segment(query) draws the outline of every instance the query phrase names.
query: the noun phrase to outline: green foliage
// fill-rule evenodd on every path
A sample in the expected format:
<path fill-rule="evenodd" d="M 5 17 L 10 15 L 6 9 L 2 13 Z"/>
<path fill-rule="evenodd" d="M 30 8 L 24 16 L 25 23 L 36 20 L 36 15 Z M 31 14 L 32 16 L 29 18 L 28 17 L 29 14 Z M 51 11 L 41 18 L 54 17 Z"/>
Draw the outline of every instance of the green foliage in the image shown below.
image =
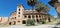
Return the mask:
<path fill-rule="evenodd" d="M 46 22 L 46 20 L 44 19 L 42 19 L 42 24 L 45 24 Z"/>
<path fill-rule="evenodd" d="M 27 19 L 27 21 L 26 25 L 28 26 L 35 25 L 35 21 L 32 19 Z"/>
<path fill-rule="evenodd" d="M 44 19 L 42 19 L 38 22 L 41 24 L 46 24 L 46 20 Z"/>
<path fill-rule="evenodd" d="M 36 11 L 39 12 L 43 10 L 45 11 L 43 12 L 46 12 L 50 10 L 50 7 L 46 5 L 41 3 L 37 3 L 36 7 Z"/>
<path fill-rule="evenodd" d="M 54 4 L 58 2 L 58 0 L 52 0 L 48 2 L 53 8 L 54 6 Z"/>
<path fill-rule="evenodd" d="M 60 22 L 58 22 L 57 25 L 60 25 Z"/>
<path fill-rule="evenodd" d="M 30 6 L 34 6 L 37 2 L 37 0 L 27 0 L 27 4 Z"/>

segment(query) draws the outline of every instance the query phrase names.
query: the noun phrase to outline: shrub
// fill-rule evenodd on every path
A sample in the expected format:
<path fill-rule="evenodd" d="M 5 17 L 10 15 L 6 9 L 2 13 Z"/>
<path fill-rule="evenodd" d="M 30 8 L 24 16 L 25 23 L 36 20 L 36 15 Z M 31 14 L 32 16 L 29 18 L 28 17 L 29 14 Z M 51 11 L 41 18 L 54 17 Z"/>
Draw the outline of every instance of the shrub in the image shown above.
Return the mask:
<path fill-rule="evenodd" d="M 60 22 L 58 22 L 57 25 L 60 25 Z"/>
<path fill-rule="evenodd" d="M 43 21 L 42 20 L 42 24 L 45 24 L 47 22 Z"/>
<path fill-rule="evenodd" d="M 32 19 L 27 19 L 26 24 L 28 26 L 35 25 L 35 21 Z"/>
<path fill-rule="evenodd" d="M 45 24 L 46 22 L 46 20 L 42 19 L 42 24 Z"/>

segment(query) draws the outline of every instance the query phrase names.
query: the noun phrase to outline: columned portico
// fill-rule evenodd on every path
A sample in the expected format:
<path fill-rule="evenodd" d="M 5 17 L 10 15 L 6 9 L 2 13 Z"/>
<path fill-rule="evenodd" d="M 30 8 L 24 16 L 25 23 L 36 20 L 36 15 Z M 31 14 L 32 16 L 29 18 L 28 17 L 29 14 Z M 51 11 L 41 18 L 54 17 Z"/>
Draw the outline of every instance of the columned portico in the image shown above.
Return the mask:
<path fill-rule="evenodd" d="M 44 15 L 34 15 L 34 19 L 36 20 L 37 19 L 41 19 L 45 18 Z M 33 19 L 32 15 L 24 15 L 25 17 L 23 18 L 32 19 Z"/>

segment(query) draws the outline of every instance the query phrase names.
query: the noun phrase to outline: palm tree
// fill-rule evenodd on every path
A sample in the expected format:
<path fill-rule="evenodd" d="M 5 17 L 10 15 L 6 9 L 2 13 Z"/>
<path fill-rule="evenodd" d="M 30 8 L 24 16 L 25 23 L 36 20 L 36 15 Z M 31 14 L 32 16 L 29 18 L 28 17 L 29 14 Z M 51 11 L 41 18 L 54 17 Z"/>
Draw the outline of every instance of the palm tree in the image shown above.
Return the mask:
<path fill-rule="evenodd" d="M 32 7 L 32 12 L 33 10 L 32 14 L 33 12 L 32 17 L 34 17 L 33 14 L 34 16 L 34 11 L 33 11 L 35 4 L 36 6 L 37 0 L 27 0 L 27 4 Z"/>
<path fill-rule="evenodd" d="M 27 4 L 30 6 L 35 6 L 35 5 L 37 2 L 37 0 L 27 0 Z"/>
<path fill-rule="evenodd" d="M 38 3 L 36 7 L 36 11 L 40 13 L 42 10 L 47 13 L 50 9 L 50 7 L 48 7 L 48 6 L 41 3 Z"/>
<path fill-rule="evenodd" d="M 48 2 L 53 8 L 54 6 L 54 4 L 59 2 L 57 1 L 59 0 L 52 0 Z"/>
<path fill-rule="evenodd" d="M 52 0 L 48 2 L 52 7 L 55 7 L 56 11 L 58 15 L 58 17 L 60 17 L 60 13 L 59 9 L 57 10 L 56 8 L 58 7 L 54 6 L 55 4 L 55 3 L 59 3 L 57 4 L 56 5 L 58 5 L 60 3 L 59 0 L 53 0 L 52 2 Z"/>
<path fill-rule="evenodd" d="M 50 6 L 49 8 L 48 6 L 41 3 L 38 3 L 36 7 L 36 11 L 40 14 L 41 11 L 44 11 L 45 13 L 49 14 L 48 11 L 50 10 Z M 48 20 L 50 23 L 50 19 L 48 14 L 48 18 L 49 18 Z M 43 20 L 44 20 L 44 19 L 43 18 Z"/>

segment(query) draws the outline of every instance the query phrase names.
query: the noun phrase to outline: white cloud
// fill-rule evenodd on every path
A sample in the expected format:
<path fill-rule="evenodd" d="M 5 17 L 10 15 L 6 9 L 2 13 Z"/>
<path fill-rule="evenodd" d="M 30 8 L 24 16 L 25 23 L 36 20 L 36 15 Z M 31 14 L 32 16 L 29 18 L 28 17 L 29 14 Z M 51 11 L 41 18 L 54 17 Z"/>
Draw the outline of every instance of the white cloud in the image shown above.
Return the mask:
<path fill-rule="evenodd" d="M 54 16 L 54 18 L 57 18 L 59 16 Z"/>
<path fill-rule="evenodd" d="M 57 1 L 60 2 L 60 0 Z"/>

